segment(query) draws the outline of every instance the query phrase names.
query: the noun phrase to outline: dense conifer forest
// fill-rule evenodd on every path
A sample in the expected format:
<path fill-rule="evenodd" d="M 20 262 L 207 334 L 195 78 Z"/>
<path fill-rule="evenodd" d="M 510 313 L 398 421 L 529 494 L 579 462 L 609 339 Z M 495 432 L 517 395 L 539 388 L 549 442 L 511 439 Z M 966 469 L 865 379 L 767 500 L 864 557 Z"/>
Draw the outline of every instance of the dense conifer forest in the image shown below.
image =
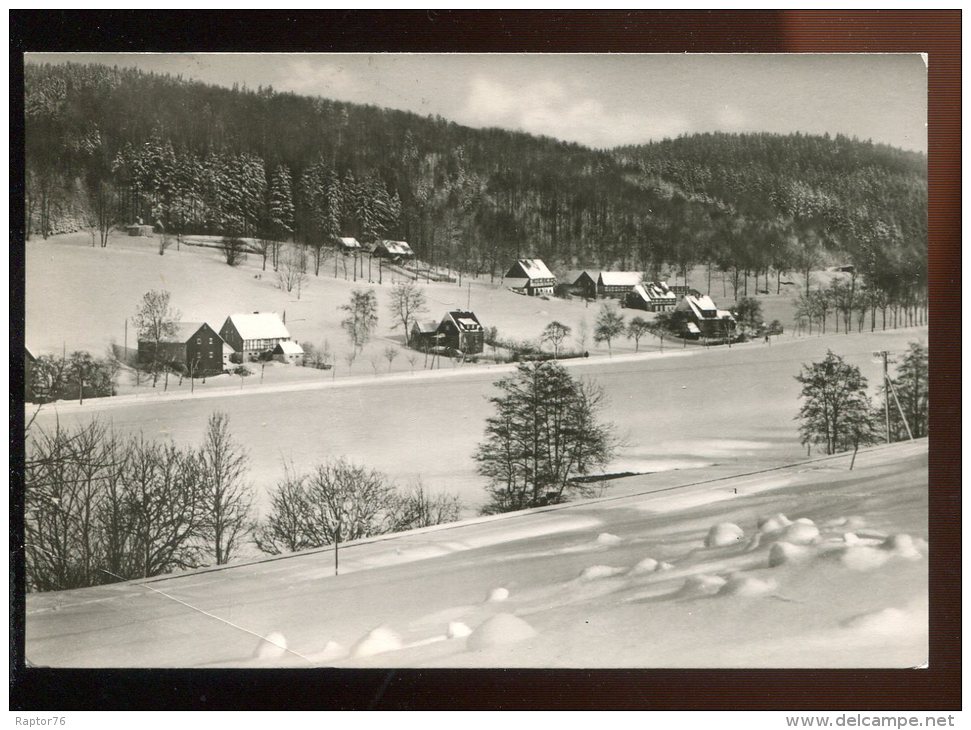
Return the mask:
<path fill-rule="evenodd" d="M 843 137 L 759 134 L 703 134 L 607 151 L 512 131 L 463 127 L 441 118 L 274 91 L 270 88 L 222 88 L 172 77 L 98 65 L 27 65 L 25 70 L 26 222 L 28 238 L 86 227 L 104 230 L 141 219 L 171 232 L 287 239 L 319 248 L 342 236 L 407 240 L 422 260 L 463 270 L 499 274 L 513 257 L 538 256 L 559 269 L 601 266 L 680 276 L 692 265 L 730 273 L 738 297 L 738 281 L 760 273 L 773 286 L 787 272 L 851 265 L 869 290 L 904 306 L 925 300 L 927 275 L 927 184 L 925 155 Z"/>

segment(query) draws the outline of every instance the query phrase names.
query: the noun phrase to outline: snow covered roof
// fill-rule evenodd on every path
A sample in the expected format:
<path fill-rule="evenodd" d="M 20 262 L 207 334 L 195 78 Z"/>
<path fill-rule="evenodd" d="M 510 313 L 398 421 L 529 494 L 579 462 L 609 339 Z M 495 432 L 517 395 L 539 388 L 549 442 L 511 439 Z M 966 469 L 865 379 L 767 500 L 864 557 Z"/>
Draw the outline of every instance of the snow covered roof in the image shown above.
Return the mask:
<path fill-rule="evenodd" d="M 229 317 L 240 336 L 243 340 L 260 339 L 290 339 L 290 334 L 279 315 L 274 312 L 256 312 L 249 314 L 233 314 Z"/>
<path fill-rule="evenodd" d="M 346 248 L 361 248 L 361 244 L 353 237 L 338 237 L 338 241 Z"/>
<path fill-rule="evenodd" d="M 718 311 L 717 307 L 710 296 L 704 295 L 698 296 L 690 295 L 686 295 L 684 300 L 692 310 L 697 317 L 702 318 L 714 318 L 718 316 Z"/>
<path fill-rule="evenodd" d="M 407 242 L 401 241 L 384 240 L 380 243 L 388 252 L 388 253 L 393 255 L 408 256 L 414 255 L 414 253 L 410 246 Z"/>
<path fill-rule="evenodd" d="M 458 327 L 466 331 L 481 331 L 482 327 L 474 313 L 467 311 L 456 310 L 448 313 L 447 316 L 452 318 Z"/>
<path fill-rule="evenodd" d="M 417 328 L 420 333 L 434 333 L 437 329 L 440 322 L 433 320 L 425 320 L 423 321 L 416 321 L 413 326 L 413 328 Z"/>
<path fill-rule="evenodd" d="M 644 282 L 633 287 L 633 291 L 640 296 L 646 301 L 663 300 L 673 301 L 677 298 L 674 292 L 669 289 L 665 282 Z"/>
<path fill-rule="evenodd" d="M 700 330 L 697 325 L 693 322 L 687 322 L 686 325 L 689 332 L 696 334 L 700 334 Z"/>
<path fill-rule="evenodd" d="M 299 344 L 291 340 L 286 340 L 278 343 L 273 351 L 278 354 L 293 355 L 301 355 L 305 352 Z"/>
<path fill-rule="evenodd" d="M 186 342 L 206 323 L 202 322 L 180 322 L 176 324 L 174 334 L 170 336 L 162 336 L 161 342 L 180 343 Z"/>
<path fill-rule="evenodd" d="M 541 259 L 520 259 L 516 262 L 521 268 L 523 272 L 528 279 L 534 279 L 555 278 L 553 274 Z"/>
<path fill-rule="evenodd" d="M 734 321 L 734 317 L 731 312 L 724 310 L 717 309 L 716 312 L 718 318 L 723 319 L 728 319 Z"/>
<path fill-rule="evenodd" d="M 585 274 L 595 283 L 599 280 L 600 270 L 572 270 L 567 273 L 568 279 L 571 283 L 575 285 L 581 277 Z"/>
<path fill-rule="evenodd" d="M 600 283 L 605 286 L 635 286 L 641 282 L 642 276 L 641 272 L 631 271 L 600 271 Z"/>

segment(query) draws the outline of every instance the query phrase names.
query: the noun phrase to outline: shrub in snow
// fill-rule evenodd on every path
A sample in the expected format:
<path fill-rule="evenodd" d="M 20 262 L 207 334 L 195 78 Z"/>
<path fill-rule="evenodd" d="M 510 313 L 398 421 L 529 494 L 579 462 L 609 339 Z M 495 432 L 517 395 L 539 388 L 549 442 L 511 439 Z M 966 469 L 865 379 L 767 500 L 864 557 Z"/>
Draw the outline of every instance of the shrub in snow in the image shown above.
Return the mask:
<path fill-rule="evenodd" d="M 769 516 L 764 516 L 759 518 L 757 524 L 760 531 L 765 533 L 778 531 L 788 526 L 793 523 L 784 514 L 779 513 Z"/>
<path fill-rule="evenodd" d="M 809 556 L 809 551 L 807 548 L 782 541 L 773 544 L 769 551 L 768 563 L 770 567 L 775 567 L 796 562 L 803 560 Z"/>
<path fill-rule="evenodd" d="M 614 546 L 619 544 L 622 542 L 622 538 L 610 533 L 605 532 L 598 535 L 596 542 L 601 545 Z"/>
<path fill-rule="evenodd" d="M 508 599 L 509 595 L 509 591 L 505 588 L 501 587 L 497 587 L 490 591 L 487 597 L 487 602 L 502 602 Z"/>
<path fill-rule="evenodd" d="M 655 572 L 655 571 L 659 570 L 659 565 L 658 561 L 649 557 L 640 561 L 629 571 L 634 574 Z"/>
<path fill-rule="evenodd" d="M 775 584 L 771 581 L 762 580 L 753 576 L 736 573 L 731 575 L 727 581 L 718 591 L 718 595 L 727 596 L 743 596 L 743 597 L 763 595 L 772 591 L 775 589 Z"/>
<path fill-rule="evenodd" d="M 916 546 L 913 538 L 907 534 L 897 534 L 889 537 L 885 540 L 881 546 L 883 549 L 891 552 L 900 557 L 911 560 L 916 560 L 921 559 L 922 555 Z"/>
<path fill-rule="evenodd" d="M 799 545 L 805 545 L 810 544 L 816 540 L 820 535 L 819 530 L 812 522 L 805 522 L 797 520 L 782 530 L 778 539 Z"/>
<path fill-rule="evenodd" d="M 287 650 L 287 643 L 285 637 L 280 633 L 276 632 L 272 632 L 259 642 L 254 653 L 254 657 L 262 659 L 271 658 L 277 658 L 286 654 Z"/>
<path fill-rule="evenodd" d="M 467 640 L 467 648 L 471 650 L 479 650 L 517 642 L 535 636 L 536 632 L 527 622 L 509 613 L 502 613 L 494 616 L 484 622 L 471 633 Z"/>
<path fill-rule="evenodd" d="M 402 645 L 401 639 L 390 627 L 380 626 L 370 632 L 357 643 L 352 650 L 353 657 L 366 657 L 400 649 Z"/>
<path fill-rule="evenodd" d="M 604 565 L 593 565 L 582 570 L 579 577 L 583 580 L 594 580 L 613 576 L 624 572 L 623 568 Z"/>
<path fill-rule="evenodd" d="M 465 624 L 461 622 L 450 622 L 448 625 L 446 634 L 449 639 L 460 638 L 469 636 L 472 633 L 470 628 Z"/>
<path fill-rule="evenodd" d="M 721 547 L 738 544 L 744 537 L 744 531 L 738 526 L 732 523 L 720 523 L 711 527 L 705 540 L 705 546 L 709 548 L 716 547 Z"/>
<path fill-rule="evenodd" d="M 702 574 L 688 577 L 685 581 L 682 587 L 677 594 L 682 597 L 708 596 L 716 593 L 725 585 L 726 580 L 719 576 Z"/>

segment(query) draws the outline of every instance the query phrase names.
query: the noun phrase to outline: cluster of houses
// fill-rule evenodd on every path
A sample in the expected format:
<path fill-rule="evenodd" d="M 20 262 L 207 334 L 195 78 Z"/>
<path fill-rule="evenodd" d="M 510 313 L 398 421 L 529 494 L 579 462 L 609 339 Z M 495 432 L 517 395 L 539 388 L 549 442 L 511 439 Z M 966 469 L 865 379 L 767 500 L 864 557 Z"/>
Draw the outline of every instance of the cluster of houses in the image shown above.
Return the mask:
<path fill-rule="evenodd" d="M 730 336 L 737 326 L 732 312 L 718 308 L 711 298 L 685 286 L 669 286 L 665 281 L 646 281 L 640 271 L 623 271 L 581 270 L 568 273 L 568 292 L 588 299 L 611 298 L 620 301 L 624 307 L 651 312 L 678 312 L 683 336 L 690 338 L 717 338 Z M 541 259 L 518 259 L 504 276 L 504 284 L 514 292 L 531 296 L 552 296 L 557 286 L 556 278 Z"/>
<path fill-rule="evenodd" d="M 346 253 L 367 253 L 374 257 L 387 259 L 395 263 L 400 263 L 407 260 L 415 259 L 415 253 L 408 243 L 403 241 L 379 240 L 370 245 L 361 244 L 355 237 L 338 237 L 336 241 L 337 246 Z"/>
<path fill-rule="evenodd" d="M 158 343 L 159 359 L 178 366 L 193 375 L 205 376 L 222 373 L 232 368 L 234 359 L 240 362 L 268 358 L 288 364 L 303 365 L 304 351 L 298 343 L 293 341 L 283 320 L 275 312 L 254 312 L 229 315 L 218 332 L 205 322 L 179 322 L 172 333 L 165 336 Z M 155 361 L 156 345 L 154 340 L 140 338 L 138 344 L 138 359 L 143 362 Z"/>

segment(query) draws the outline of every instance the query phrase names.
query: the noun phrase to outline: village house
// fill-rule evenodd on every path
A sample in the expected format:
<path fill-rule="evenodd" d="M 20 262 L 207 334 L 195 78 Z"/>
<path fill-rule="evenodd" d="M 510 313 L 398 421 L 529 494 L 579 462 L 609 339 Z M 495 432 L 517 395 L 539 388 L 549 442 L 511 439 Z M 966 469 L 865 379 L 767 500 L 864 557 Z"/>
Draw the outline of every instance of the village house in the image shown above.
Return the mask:
<path fill-rule="evenodd" d="M 684 297 L 675 309 L 683 323 L 683 335 L 690 338 L 726 338 L 734 332 L 736 324 L 733 315 L 728 311 L 719 309 L 710 297 L 706 295 L 697 296 L 689 294 Z"/>
<path fill-rule="evenodd" d="M 601 271 L 597 283 L 597 293 L 600 297 L 609 298 L 614 298 L 623 300 L 634 287 L 641 283 L 642 273 L 634 271 Z"/>
<path fill-rule="evenodd" d="M 415 349 L 426 351 L 437 344 L 435 336 L 438 330 L 439 322 L 435 320 L 416 320 L 413 324 L 409 336 L 409 346 Z"/>
<path fill-rule="evenodd" d="M 545 295 L 549 296 L 553 295 L 556 282 L 556 278 L 541 259 L 520 259 L 509 269 L 503 278 L 506 286 L 515 292 L 535 296 Z"/>
<path fill-rule="evenodd" d="M 158 360 L 184 370 L 187 374 L 204 376 L 221 373 L 224 369 L 223 349 L 225 344 L 222 337 L 206 323 L 198 322 L 181 322 L 176 325 L 174 334 L 165 336 L 158 343 Z M 139 338 L 138 345 L 138 360 L 143 363 L 155 362 L 156 344 L 154 340 Z"/>
<path fill-rule="evenodd" d="M 626 307 L 652 312 L 673 311 L 678 301 L 676 294 L 667 286 L 666 282 L 642 282 L 634 287 L 627 295 L 624 301 Z"/>
<path fill-rule="evenodd" d="M 572 281 L 572 289 L 578 295 L 588 299 L 594 299 L 597 297 L 598 285 L 600 274 L 600 270 L 584 270 L 577 273 L 575 276 L 571 273 Z"/>
<path fill-rule="evenodd" d="M 286 340 L 278 343 L 273 350 L 273 359 L 281 363 L 294 365 L 303 366 L 304 362 L 304 350 L 298 343 L 291 340 Z"/>
<path fill-rule="evenodd" d="M 484 346 L 484 329 L 474 313 L 470 311 L 454 310 L 446 313 L 438 327 L 436 334 L 445 336 L 438 339 L 438 344 L 458 350 L 465 354 L 477 354 L 483 352 Z"/>
<path fill-rule="evenodd" d="M 401 241 L 382 240 L 375 245 L 372 251 L 372 255 L 376 257 L 388 259 L 397 262 L 402 260 L 415 258 L 415 253 L 407 242 Z"/>
<path fill-rule="evenodd" d="M 254 312 L 250 314 L 233 314 L 228 317 L 220 330 L 219 334 L 233 349 L 237 353 L 241 353 L 245 359 L 252 359 L 268 351 L 272 351 L 280 342 L 292 340 L 290 334 L 280 316 L 273 312 Z"/>

